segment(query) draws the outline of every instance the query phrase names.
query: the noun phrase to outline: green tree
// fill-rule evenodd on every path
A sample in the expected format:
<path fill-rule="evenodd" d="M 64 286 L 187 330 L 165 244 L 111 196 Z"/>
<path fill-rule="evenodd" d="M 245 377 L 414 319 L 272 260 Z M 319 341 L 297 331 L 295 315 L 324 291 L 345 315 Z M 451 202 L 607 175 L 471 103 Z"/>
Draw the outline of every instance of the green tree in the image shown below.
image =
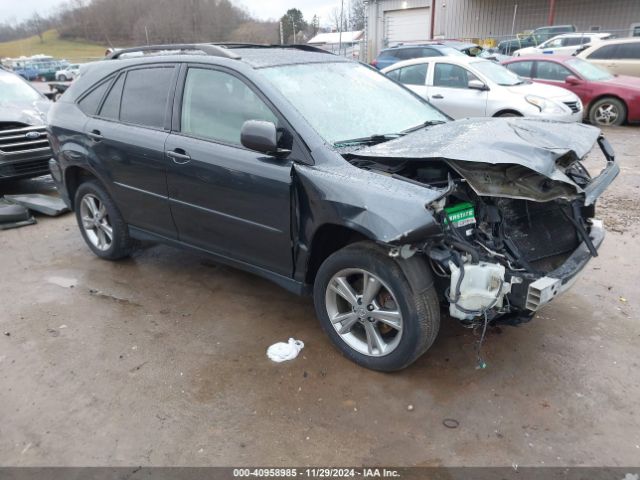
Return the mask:
<path fill-rule="evenodd" d="M 308 25 L 304 18 L 302 13 L 299 9 L 293 8 L 288 10 L 284 16 L 280 20 L 282 24 L 284 43 L 295 43 L 299 33 L 307 30 Z"/>

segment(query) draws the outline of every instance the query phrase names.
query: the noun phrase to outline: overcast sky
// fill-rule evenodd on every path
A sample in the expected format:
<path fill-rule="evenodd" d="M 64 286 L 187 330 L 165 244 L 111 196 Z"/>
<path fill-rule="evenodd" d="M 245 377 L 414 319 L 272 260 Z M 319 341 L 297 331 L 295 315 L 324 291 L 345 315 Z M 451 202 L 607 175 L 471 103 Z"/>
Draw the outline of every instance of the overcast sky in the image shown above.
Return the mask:
<path fill-rule="evenodd" d="M 335 7 L 340 5 L 340 0 L 231 0 L 232 2 L 243 6 L 254 16 L 261 19 L 275 19 L 280 17 L 290 8 L 299 8 L 303 13 L 304 17 L 308 22 L 315 13 L 320 17 L 322 25 L 329 24 L 329 13 Z M 50 13 L 66 0 L 0 0 L 0 23 L 24 20 L 37 11 L 43 16 Z M 345 0 L 345 11 L 349 2 Z"/>

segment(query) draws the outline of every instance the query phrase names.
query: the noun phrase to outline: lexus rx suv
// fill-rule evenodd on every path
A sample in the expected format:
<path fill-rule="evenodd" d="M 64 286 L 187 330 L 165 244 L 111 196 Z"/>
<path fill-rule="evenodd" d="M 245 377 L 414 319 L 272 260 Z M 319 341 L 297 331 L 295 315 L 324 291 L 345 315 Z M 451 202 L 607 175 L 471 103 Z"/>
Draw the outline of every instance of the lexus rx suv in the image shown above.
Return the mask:
<path fill-rule="evenodd" d="M 88 69 L 51 109 L 48 121 L 53 149 L 51 171 L 65 201 L 75 212 L 79 228 L 89 248 L 99 257 L 113 261 L 129 255 L 139 238 L 187 248 L 266 278 L 295 293 L 312 295 L 321 326 L 344 355 L 365 367 L 385 371 L 401 369 L 416 360 L 436 339 L 444 306 L 452 318 L 468 326 L 486 326 L 491 322 L 517 323 L 530 320 L 535 312 L 568 288 L 603 242 L 603 225 L 594 218 L 596 200 L 619 172 L 612 150 L 597 128 L 580 124 L 517 118 L 451 120 L 422 98 L 368 66 L 309 47 L 199 44 L 155 46 L 121 50 Z M 594 146 L 603 153 L 603 171 L 592 178 L 581 162 Z"/>

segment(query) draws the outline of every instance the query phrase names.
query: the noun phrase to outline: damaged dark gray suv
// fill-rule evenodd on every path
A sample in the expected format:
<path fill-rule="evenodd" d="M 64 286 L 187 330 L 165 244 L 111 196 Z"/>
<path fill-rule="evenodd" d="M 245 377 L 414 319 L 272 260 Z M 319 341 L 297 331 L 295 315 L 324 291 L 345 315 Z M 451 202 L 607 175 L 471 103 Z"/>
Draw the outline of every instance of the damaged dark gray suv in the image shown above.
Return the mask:
<path fill-rule="evenodd" d="M 54 154 L 49 167 L 67 204 L 75 210 L 80 230 L 90 249 L 101 258 L 115 260 L 130 254 L 136 238 L 158 241 L 212 255 L 218 260 L 263 276 L 298 294 L 312 293 L 319 322 L 335 344 L 347 357 L 365 367 L 388 372 L 411 364 L 432 345 L 438 333 L 441 307 L 446 307 L 450 316 L 468 326 L 497 322 L 518 323 L 529 320 L 537 310 L 568 288 L 598 249 L 604 237 L 603 225 L 594 218 L 596 200 L 619 172 L 612 150 L 596 127 L 522 119 L 473 119 L 453 122 L 409 90 L 364 65 L 309 48 L 206 44 L 146 47 L 121 51 L 85 72 L 51 109 L 48 126 Z M 603 154 L 603 170 L 593 178 L 580 162 L 596 144 Z"/>

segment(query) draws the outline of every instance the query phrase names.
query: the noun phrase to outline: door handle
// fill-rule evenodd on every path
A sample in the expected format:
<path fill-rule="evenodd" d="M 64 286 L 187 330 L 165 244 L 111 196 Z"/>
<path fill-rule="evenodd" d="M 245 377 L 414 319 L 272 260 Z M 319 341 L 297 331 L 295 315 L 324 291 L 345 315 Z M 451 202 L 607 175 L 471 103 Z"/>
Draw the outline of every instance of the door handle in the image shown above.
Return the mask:
<path fill-rule="evenodd" d="M 432 94 L 431 99 L 443 99 L 444 97 L 442 95 L 438 94 L 434 95 L 433 96 Z"/>
<path fill-rule="evenodd" d="M 98 142 L 99 142 L 104 139 L 104 138 L 99 130 L 93 130 L 87 134 L 93 141 Z"/>
<path fill-rule="evenodd" d="M 173 160 L 173 162 L 179 165 L 185 164 L 191 161 L 191 158 L 183 149 L 177 148 L 166 152 L 167 156 Z"/>

